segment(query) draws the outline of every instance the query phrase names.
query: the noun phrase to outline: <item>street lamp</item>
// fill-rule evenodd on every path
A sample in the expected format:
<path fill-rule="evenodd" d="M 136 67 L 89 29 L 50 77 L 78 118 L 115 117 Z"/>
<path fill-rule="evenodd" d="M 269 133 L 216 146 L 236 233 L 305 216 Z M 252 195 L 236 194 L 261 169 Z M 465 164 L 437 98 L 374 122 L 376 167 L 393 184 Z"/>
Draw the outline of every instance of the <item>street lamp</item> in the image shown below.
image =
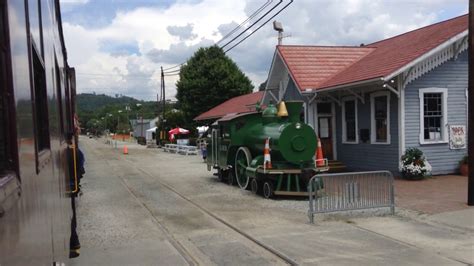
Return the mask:
<path fill-rule="evenodd" d="M 274 30 L 278 32 L 278 45 L 281 45 L 283 36 L 282 33 L 284 31 L 282 26 L 281 22 L 279 22 L 275 20 L 274 22 L 273 20 L 273 26 Z"/>

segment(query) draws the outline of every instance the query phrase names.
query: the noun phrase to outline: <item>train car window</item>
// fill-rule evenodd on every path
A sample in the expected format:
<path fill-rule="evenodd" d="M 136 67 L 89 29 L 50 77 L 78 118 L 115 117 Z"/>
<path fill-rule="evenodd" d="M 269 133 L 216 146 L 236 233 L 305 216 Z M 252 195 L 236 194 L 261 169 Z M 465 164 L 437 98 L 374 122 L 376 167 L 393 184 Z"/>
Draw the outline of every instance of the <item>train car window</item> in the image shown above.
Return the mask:
<path fill-rule="evenodd" d="M 5 171 L 8 167 L 7 166 L 8 162 L 7 145 L 7 136 L 6 132 L 7 128 L 6 114 L 8 113 L 6 106 L 6 86 L 4 86 L 5 76 L 5 62 L 2 50 L 0 66 L 1 70 L 1 81 L 0 106 L 0 121 L 1 125 L 0 134 L 0 173 Z"/>
<path fill-rule="evenodd" d="M 64 94 L 65 100 L 65 106 L 63 115 L 65 119 L 65 126 L 66 132 L 72 132 L 73 130 L 72 121 L 71 106 L 71 102 L 70 93 L 69 89 L 71 85 L 70 82 L 70 77 L 68 71 L 67 80 L 67 85 L 65 88 L 65 96 Z"/>
<path fill-rule="evenodd" d="M 12 84 L 10 56 L 9 42 L 7 24 L 7 15 L 5 1 L 0 1 L 0 126 L 0 178 L 4 175 L 9 172 L 18 170 L 17 149 L 15 143 L 16 133 L 15 128 L 14 117 L 15 115 L 14 110 Z"/>
<path fill-rule="evenodd" d="M 6 169 L 8 157 L 7 156 L 7 146 L 6 126 L 7 128 L 6 121 L 6 116 L 7 112 L 6 105 L 6 92 L 7 88 L 6 84 L 6 72 L 5 68 L 6 64 L 4 47 L 5 49 L 5 41 L 6 37 L 4 33 L 4 20 L 3 13 L 4 15 L 3 9 L 4 7 L 2 3 L 1 9 L 2 13 L 2 17 L 0 19 L 0 31 L 1 29 L 0 38 L 1 51 L 0 60 L 1 60 L 0 65 L 1 85 L 0 83 L 1 88 L 0 95 L 0 121 L 1 125 L 0 132 L 0 172 L 2 172 Z"/>
<path fill-rule="evenodd" d="M 45 69 L 43 64 L 37 52 L 35 47 L 32 47 L 33 71 L 34 101 L 35 132 L 37 151 L 40 152 L 50 148 L 49 130 L 47 93 L 46 88 Z"/>
<path fill-rule="evenodd" d="M 56 89 L 57 99 L 58 109 L 59 129 L 60 136 L 61 140 L 63 140 L 65 135 L 64 125 L 63 106 L 62 83 L 60 68 L 59 67 L 56 56 L 55 57 L 55 73 Z"/>
<path fill-rule="evenodd" d="M 41 12 L 41 1 L 37 0 L 29 0 L 27 4 L 28 8 L 29 21 L 30 27 L 30 31 L 31 35 L 35 42 L 35 43 L 39 45 L 39 51 L 41 51 L 41 57 L 43 58 L 44 53 L 43 52 L 42 27 Z"/>

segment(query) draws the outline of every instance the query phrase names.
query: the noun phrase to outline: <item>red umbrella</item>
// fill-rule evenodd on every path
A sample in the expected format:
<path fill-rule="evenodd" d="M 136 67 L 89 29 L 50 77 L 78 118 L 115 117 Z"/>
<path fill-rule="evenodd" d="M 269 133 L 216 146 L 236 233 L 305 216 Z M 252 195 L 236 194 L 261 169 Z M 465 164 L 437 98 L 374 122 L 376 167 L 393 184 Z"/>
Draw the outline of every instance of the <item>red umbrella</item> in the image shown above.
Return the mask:
<path fill-rule="evenodd" d="M 173 141 L 174 139 L 174 135 L 185 134 L 189 134 L 190 132 L 191 131 L 182 128 L 176 127 L 178 128 L 174 128 L 168 131 L 168 132 L 170 136 L 170 141 Z"/>
<path fill-rule="evenodd" d="M 178 128 L 174 128 L 168 131 L 169 134 L 174 134 L 172 135 L 177 134 L 175 135 L 182 134 L 189 134 L 189 130 L 187 130 L 182 128 L 176 127 Z"/>

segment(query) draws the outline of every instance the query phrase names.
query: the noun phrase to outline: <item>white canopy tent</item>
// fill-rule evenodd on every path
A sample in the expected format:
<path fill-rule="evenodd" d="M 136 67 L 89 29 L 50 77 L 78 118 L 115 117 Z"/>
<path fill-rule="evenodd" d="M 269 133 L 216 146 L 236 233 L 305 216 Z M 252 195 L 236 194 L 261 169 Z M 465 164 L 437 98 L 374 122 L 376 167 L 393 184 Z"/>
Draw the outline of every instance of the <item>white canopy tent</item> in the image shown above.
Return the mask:
<path fill-rule="evenodd" d="M 147 142 L 148 140 L 152 140 L 154 139 L 153 137 L 153 133 L 155 133 L 157 128 L 158 127 L 155 127 L 151 128 L 147 130 L 146 131 L 146 138 Z"/>

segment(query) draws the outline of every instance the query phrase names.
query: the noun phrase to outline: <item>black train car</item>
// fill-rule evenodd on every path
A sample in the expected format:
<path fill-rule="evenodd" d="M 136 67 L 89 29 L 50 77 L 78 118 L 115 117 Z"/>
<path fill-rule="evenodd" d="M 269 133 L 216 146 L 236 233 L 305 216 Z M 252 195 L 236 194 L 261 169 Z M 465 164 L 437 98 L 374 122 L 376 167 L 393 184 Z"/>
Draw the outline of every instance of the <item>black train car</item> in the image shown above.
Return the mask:
<path fill-rule="evenodd" d="M 73 131 L 75 85 L 74 70 L 68 67 L 67 58 L 61 23 L 59 0 L 0 0 L 0 69 L 1 81 L 0 104 L 0 265 L 46 265 L 59 264 L 67 261 L 69 253 L 70 221 L 72 213 L 69 186 L 69 172 L 66 157 L 68 146 L 65 135 Z"/>

